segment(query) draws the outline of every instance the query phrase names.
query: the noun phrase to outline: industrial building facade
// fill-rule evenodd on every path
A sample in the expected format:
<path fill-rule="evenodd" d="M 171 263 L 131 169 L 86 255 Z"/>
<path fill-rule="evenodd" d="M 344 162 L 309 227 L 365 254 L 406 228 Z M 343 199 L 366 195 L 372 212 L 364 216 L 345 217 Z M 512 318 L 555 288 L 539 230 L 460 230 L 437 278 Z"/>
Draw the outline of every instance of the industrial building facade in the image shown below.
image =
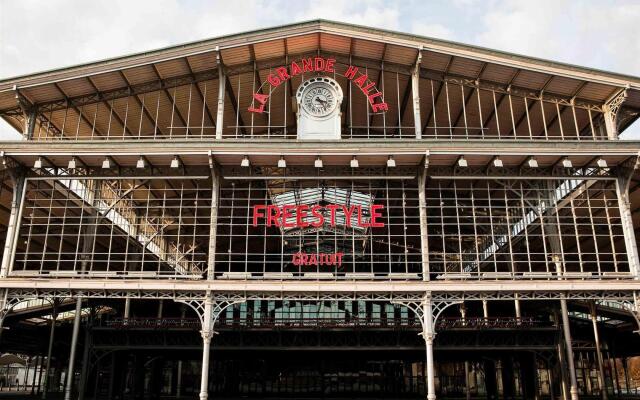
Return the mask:
<path fill-rule="evenodd" d="M 639 355 L 640 263 L 638 256 L 640 142 L 618 138 L 640 115 L 640 78 L 568 65 L 412 35 L 320 20 L 222 37 L 149 52 L 0 81 L 0 116 L 22 134 L 22 140 L 1 142 L 0 239 L 4 245 L 0 275 L 2 333 L 0 351 L 28 357 L 33 372 L 25 378 L 31 391 L 67 399 L 255 397 L 300 398 L 561 398 L 630 396 L 637 393 L 640 381 L 634 362 Z"/>

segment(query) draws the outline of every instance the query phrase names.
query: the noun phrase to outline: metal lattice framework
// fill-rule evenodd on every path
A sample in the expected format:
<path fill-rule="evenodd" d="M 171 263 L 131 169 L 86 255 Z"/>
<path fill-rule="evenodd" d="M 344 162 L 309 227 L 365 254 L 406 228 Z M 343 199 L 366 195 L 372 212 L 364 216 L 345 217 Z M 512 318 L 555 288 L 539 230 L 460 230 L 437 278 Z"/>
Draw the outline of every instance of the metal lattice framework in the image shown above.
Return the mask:
<path fill-rule="evenodd" d="M 23 181 L 21 198 L 16 198 L 18 224 L 9 257 L 4 262 L 12 276 L 123 278 L 132 277 L 201 280 L 207 272 L 221 279 L 376 279 L 384 276 L 393 279 L 555 279 L 632 278 L 638 267 L 630 238 L 627 194 L 630 179 L 618 177 L 636 169 L 632 166 L 566 169 L 564 175 L 547 175 L 533 166 L 523 167 L 512 177 L 501 168 L 485 169 L 482 176 L 463 167 L 429 169 L 424 187 L 417 184 L 413 175 L 372 176 L 368 168 L 362 168 L 362 179 L 356 178 L 343 168 L 332 167 L 327 175 L 311 175 L 307 167 L 284 172 L 273 168 L 255 167 L 262 175 L 237 176 L 227 170 L 222 183 L 202 167 L 157 177 L 153 171 L 132 173 L 130 177 L 99 173 L 93 168 L 46 169 L 33 172 Z M 361 217 L 347 221 L 339 210 L 336 215 L 336 226 L 290 231 L 267 226 L 266 219 L 256 219 L 255 207 L 272 204 L 280 208 L 284 203 L 308 207 L 330 204 L 355 211 L 360 206 Z M 316 265 L 309 267 L 295 264 L 295 253 L 332 251 L 344 255 L 341 265 L 329 269 Z M 380 226 L 358 232 L 351 225 L 368 221 L 372 203 L 381 206 Z M 428 243 L 428 260 L 421 260 L 423 241 Z M 215 268 L 206 267 L 214 259 Z M 215 200 L 215 216 L 211 212 Z"/>
<path fill-rule="evenodd" d="M 497 292 L 484 292 L 469 290 L 455 292 L 430 292 L 432 301 L 437 302 L 454 302 L 480 300 L 500 301 L 517 300 L 603 300 L 627 301 L 630 308 L 634 307 L 634 292 L 626 290 L 581 291 L 577 290 L 562 292 L 555 290 L 546 291 L 542 290 L 528 291 L 509 290 Z M 136 299 L 166 299 L 187 302 L 193 301 L 197 302 L 204 301 L 207 297 L 206 291 L 180 290 L 124 290 L 110 289 L 94 290 L 54 289 L 50 290 L 42 289 L 24 289 L 8 289 L 7 300 L 11 307 L 20 302 L 32 299 L 81 298 Z M 241 302 L 253 300 L 338 301 L 354 300 L 398 302 L 421 302 L 426 292 L 392 292 L 356 293 L 352 292 L 336 293 L 308 293 L 292 291 L 280 292 L 257 291 L 253 292 L 214 292 L 208 296 L 215 302 Z"/>

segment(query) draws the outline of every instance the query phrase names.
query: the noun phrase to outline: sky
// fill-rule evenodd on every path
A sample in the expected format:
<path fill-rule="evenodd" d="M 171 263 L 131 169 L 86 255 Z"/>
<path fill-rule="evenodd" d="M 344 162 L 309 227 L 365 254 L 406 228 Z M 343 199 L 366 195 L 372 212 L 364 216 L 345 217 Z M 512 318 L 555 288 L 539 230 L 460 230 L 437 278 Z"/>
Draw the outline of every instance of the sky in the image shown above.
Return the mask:
<path fill-rule="evenodd" d="M 203 39 L 267 27 L 321 18 L 423 35 L 636 76 L 640 76 L 640 1 L 569 0 L 460 0 L 438 1 L 416 0 L 314 0 L 236 0 L 228 1 L 184 0 L 47 0 L 0 0 L 0 79 Z M 624 133 L 626 137 L 640 139 L 640 122 L 636 123 Z M 0 138 L 10 137 L 12 128 L 0 120 Z"/>

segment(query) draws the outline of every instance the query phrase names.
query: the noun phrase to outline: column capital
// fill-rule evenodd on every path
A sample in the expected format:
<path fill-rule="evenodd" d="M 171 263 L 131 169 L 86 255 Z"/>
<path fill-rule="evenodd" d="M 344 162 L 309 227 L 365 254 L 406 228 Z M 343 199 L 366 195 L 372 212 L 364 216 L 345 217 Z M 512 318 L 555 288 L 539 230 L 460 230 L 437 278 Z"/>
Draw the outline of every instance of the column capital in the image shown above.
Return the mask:
<path fill-rule="evenodd" d="M 605 127 L 607 131 L 607 135 L 609 139 L 618 139 L 619 130 L 621 125 L 619 115 L 623 105 L 628 96 L 628 87 L 626 87 L 621 89 L 607 100 L 603 107 L 605 124 Z"/>
<path fill-rule="evenodd" d="M 432 303 L 432 296 L 430 292 L 429 292 L 425 294 L 421 302 L 421 305 L 431 307 Z"/>
<path fill-rule="evenodd" d="M 424 331 L 418 334 L 424 339 L 427 344 L 432 345 L 435 339 L 436 333 L 434 332 L 430 332 Z"/>
<path fill-rule="evenodd" d="M 214 336 L 218 334 L 219 333 L 213 330 L 204 330 L 204 329 L 200 331 L 201 336 L 204 341 L 210 342 L 213 338 Z"/>

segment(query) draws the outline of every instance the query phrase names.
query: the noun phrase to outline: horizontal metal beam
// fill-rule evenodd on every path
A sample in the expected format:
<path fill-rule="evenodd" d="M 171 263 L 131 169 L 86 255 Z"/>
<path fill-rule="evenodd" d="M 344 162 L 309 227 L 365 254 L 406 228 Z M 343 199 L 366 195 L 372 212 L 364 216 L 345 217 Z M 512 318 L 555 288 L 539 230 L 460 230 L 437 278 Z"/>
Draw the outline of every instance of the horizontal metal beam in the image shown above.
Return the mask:
<path fill-rule="evenodd" d="M 470 77 L 425 69 L 420 69 L 420 78 L 460 85 L 471 88 L 482 90 L 493 91 L 500 94 L 526 98 L 533 100 L 541 100 L 545 102 L 556 103 L 567 106 L 571 105 L 577 107 L 599 112 L 603 112 L 603 104 L 576 97 L 558 95 L 542 90 L 534 90 L 522 87 L 513 86 L 509 83 L 503 83 L 474 79 Z"/>
<path fill-rule="evenodd" d="M 636 156 L 640 150 L 640 141 L 583 141 L 579 142 L 561 141 L 502 140 L 484 139 L 471 140 L 413 139 L 355 139 L 335 141 L 304 141 L 254 138 L 250 140 L 227 139 L 219 141 L 194 139 L 151 141 L 140 140 L 88 141 L 1 141 L 5 156 L 76 156 L 105 155 L 115 156 L 136 155 L 208 155 L 210 151 L 212 155 L 307 155 L 311 156 L 324 155 L 346 155 L 389 154 L 424 154 L 428 149 L 431 157 L 439 155 L 516 155 L 522 156 L 539 155 L 565 156 L 580 155 L 586 156 L 591 155 Z"/>
<path fill-rule="evenodd" d="M 27 178 L 28 181 L 44 181 L 64 179 L 83 180 L 89 179 L 94 180 L 147 180 L 158 179 L 169 180 L 173 179 L 182 180 L 194 180 L 209 179 L 211 175 L 152 175 L 146 174 L 136 175 L 124 174 L 126 175 L 115 174 L 113 175 L 56 175 L 34 175 Z"/>
<path fill-rule="evenodd" d="M 522 166 L 503 167 L 497 168 L 489 166 L 471 166 L 463 168 L 459 168 L 454 166 L 437 166 L 429 168 L 428 175 L 431 179 L 460 179 L 489 180 L 501 179 L 552 180 L 577 179 L 598 180 L 616 180 L 617 176 L 615 168 L 601 168 L 596 166 L 592 166 L 580 168 L 563 168 L 557 165 L 552 165 L 548 167 L 526 168 Z"/>
<path fill-rule="evenodd" d="M 243 280 L 181 281 L 139 279 L 125 280 L 91 279 L 65 279 L 7 278 L 0 280 L 0 288 L 15 289 L 93 291 L 129 291 L 136 292 L 171 291 L 208 292 L 221 293 L 225 292 L 240 293 L 254 292 L 259 293 L 376 293 L 467 293 L 485 294 L 502 293 L 542 293 L 626 291 L 640 291 L 640 281 L 632 280 L 525 280 L 485 281 L 477 280 L 472 282 L 458 281 L 368 281 L 364 282 L 344 281 L 306 281 L 302 280 L 282 281 Z"/>
<path fill-rule="evenodd" d="M 346 346 L 342 345 L 338 346 L 325 345 L 313 346 L 286 346 L 288 345 L 276 346 L 271 345 L 263 346 L 254 346 L 243 343 L 238 345 L 216 344 L 215 348 L 216 352 L 223 351 L 243 352 L 266 351 L 276 351 L 280 352 L 287 351 L 358 351 L 369 352 L 373 350 L 378 351 L 403 351 L 424 352 L 424 345 L 414 346 L 409 345 L 395 346 L 379 346 L 375 345 L 357 346 Z M 514 350 L 515 351 L 531 351 L 552 350 L 556 348 L 554 345 L 524 345 L 520 344 L 516 345 L 493 346 L 484 344 L 477 346 L 457 345 L 445 345 L 437 344 L 437 352 L 450 351 L 460 352 L 461 351 L 470 351 L 481 352 Z M 91 346 L 95 349 L 102 350 L 156 350 L 169 351 L 202 350 L 202 344 L 182 345 L 162 345 L 158 344 L 148 345 L 136 343 L 135 345 L 97 345 Z"/>

